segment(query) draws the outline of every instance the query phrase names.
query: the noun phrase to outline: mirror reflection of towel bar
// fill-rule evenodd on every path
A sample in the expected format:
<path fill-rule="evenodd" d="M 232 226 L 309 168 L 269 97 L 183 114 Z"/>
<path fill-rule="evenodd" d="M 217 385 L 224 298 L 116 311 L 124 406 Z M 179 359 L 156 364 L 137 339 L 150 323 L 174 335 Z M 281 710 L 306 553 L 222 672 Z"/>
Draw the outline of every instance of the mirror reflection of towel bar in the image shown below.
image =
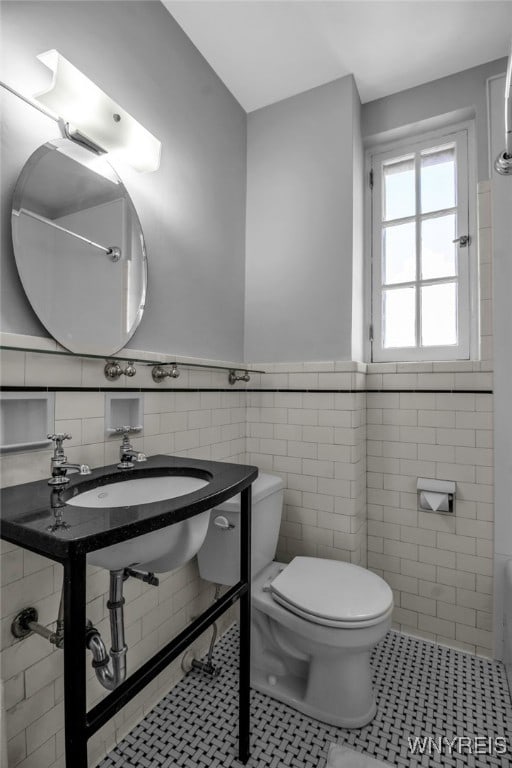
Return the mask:
<path fill-rule="evenodd" d="M 49 219 L 25 208 L 21 208 L 14 214 L 18 215 L 23 214 L 50 226 L 94 247 L 105 252 L 110 257 L 112 261 L 116 262 L 121 259 L 121 248 L 114 246 L 105 246 L 100 244 L 61 226 Z"/>

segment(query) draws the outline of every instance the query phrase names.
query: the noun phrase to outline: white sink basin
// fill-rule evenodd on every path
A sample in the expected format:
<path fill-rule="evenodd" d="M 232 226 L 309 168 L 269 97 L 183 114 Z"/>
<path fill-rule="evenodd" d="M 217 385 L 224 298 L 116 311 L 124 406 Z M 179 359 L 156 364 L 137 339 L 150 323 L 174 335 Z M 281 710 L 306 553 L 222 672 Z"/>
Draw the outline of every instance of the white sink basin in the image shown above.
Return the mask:
<path fill-rule="evenodd" d="M 100 486 L 88 491 L 81 493 L 66 502 L 73 506 L 95 508 L 107 508 L 132 506 L 166 500 L 182 496 L 202 488 L 208 485 L 208 481 L 198 477 L 173 475 L 146 477 L 136 478 Z"/>
<path fill-rule="evenodd" d="M 89 553 L 87 557 L 88 563 L 102 567 L 108 570 L 118 570 L 131 566 L 158 573 L 173 570 L 192 558 L 202 546 L 208 529 L 210 509 L 202 513 L 160 529 L 102 549 Z M 130 479 L 97 487 L 79 494 L 66 502 L 72 506 L 92 508 L 111 508 L 130 507 L 141 504 L 167 500 L 191 493 L 208 485 L 208 481 L 197 477 L 178 475 L 159 476 Z"/>

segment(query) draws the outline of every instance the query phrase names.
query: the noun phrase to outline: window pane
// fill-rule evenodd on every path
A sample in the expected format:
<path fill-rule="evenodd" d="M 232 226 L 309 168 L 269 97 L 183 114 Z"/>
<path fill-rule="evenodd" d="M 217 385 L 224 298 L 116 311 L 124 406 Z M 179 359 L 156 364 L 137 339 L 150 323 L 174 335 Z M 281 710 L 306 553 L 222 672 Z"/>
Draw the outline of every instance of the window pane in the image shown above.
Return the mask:
<path fill-rule="evenodd" d="M 441 346 L 457 344 L 457 299 L 456 282 L 446 283 L 421 287 L 421 346 Z"/>
<path fill-rule="evenodd" d="M 456 251 L 456 246 L 453 242 L 455 235 L 455 213 L 450 215 L 424 220 L 421 226 L 421 273 L 422 279 L 430 279 L 451 276 L 457 274 Z"/>
<path fill-rule="evenodd" d="M 383 290 L 383 344 L 384 348 L 399 347 L 412 347 L 416 345 L 415 334 L 415 296 L 416 290 L 413 286 L 406 288 Z"/>
<path fill-rule="evenodd" d="M 455 162 L 455 146 L 426 150 L 421 156 L 421 208 L 423 213 L 454 207 L 456 203 Z"/>
<path fill-rule="evenodd" d="M 384 209 L 383 218 L 387 221 L 415 215 L 415 188 L 414 155 L 389 162 L 383 165 L 384 187 Z"/>
<path fill-rule="evenodd" d="M 412 281 L 416 279 L 416 238 L 415 233 L 416 229 L 415 222 L 387 227 L 383 231 L 383 282 L 386 284 Z"/>

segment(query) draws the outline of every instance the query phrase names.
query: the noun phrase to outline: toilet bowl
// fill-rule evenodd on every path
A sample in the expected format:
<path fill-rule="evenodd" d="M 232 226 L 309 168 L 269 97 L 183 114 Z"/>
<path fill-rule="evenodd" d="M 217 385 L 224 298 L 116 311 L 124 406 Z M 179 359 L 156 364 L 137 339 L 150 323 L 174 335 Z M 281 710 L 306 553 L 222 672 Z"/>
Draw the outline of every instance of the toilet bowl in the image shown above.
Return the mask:
<path fill-rule="evenodd" d="M 372 686 L 370 660 L 371 651 L 390 629 L 393 600 L 391 589 L 380 577 L 359 566 L 343 562 L 312 557 L 296 557 L 289 564 L 273 563 L 276 548 L 282 509 L 283 484 L 279 477 L 263 474 L 253 484 L 252 547 L 252 613 L 251 686 L 327 724 L 353 728 L 362 727 L 374 717 L 376 708 Z M 236 497 L 212 511 L 205 541 L 198 554 L 199 571 L 203 579 L 232 586 L 239 580 L 239 522 L 240 500 Z"/>
<path fill-rule="evenodd" d="M 269 564 L 254 580 L 252 586 L 253 611 L 252 624 L 251 684 L 256 689 L 293 706 L 301 712 L 332 725 L 354 728 L 365 726 L 375 716 L 376 706 L 372 685 L 370 661 L 371 651 L 390 629 L 393 600 L 391 589 L 380 577 L 358 566 L 342 562 L 297 556 L 288 566 L 278 563 Z M 308 594 L 303 600 L 300 591 L 307 586 Z"/>

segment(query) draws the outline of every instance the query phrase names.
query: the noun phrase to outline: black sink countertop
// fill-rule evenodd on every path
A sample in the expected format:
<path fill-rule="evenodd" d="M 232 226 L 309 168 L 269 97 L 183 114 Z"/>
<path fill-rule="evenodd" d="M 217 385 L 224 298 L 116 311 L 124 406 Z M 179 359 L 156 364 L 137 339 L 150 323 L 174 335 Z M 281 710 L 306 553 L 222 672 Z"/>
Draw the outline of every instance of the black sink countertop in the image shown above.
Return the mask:
<path fill-rule="evenodd" d="M 81 476 L 76 473 L 70 474 L 70 482 L 63 488 L 51 486 L 44 480 L 9 487 L 0 491 L 0 536 L 8 541 L 59 561 L 108 546 L 171 525 L 214 507 L 248 487 L 258 476 L 258 468 L 251 466 L 162 455 L 157 455 L 129 470 L 120 470 L 114 465 L 95 469 L 89 476 Z M 143 477 L 167 475 L 188 475 L 208 480 L 208 485 L 194 492 L 168 500 L 115 508 L 90 508 L 67 505 L 67 500 L 85 491 L 111 483 Z"/>

